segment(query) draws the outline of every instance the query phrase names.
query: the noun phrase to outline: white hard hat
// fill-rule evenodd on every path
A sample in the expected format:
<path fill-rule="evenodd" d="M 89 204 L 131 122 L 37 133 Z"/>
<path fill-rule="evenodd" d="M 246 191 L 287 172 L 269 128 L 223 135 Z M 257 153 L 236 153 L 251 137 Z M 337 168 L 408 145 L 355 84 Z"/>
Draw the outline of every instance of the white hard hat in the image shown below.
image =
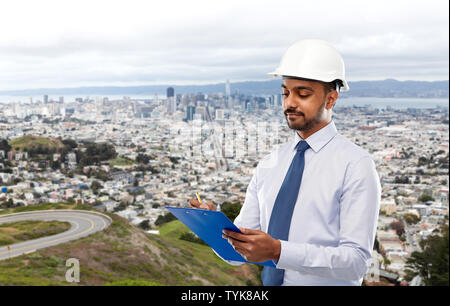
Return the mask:
<path fill-rule="evenodd" d="M 345 68 L 343 59 L 335 48 L 329 43 L 323 40 L 315 39 L 305 39 L 296 42 L 288 48 L 283 57 L 278 68 L 273 72 L 268 75 L 275 76 L 294 77 L 320 81 L 325 82 L 332 82 L 338 80 L 342 81 L 340 91 L 348 91 L 349 87 L 345 79 Z"/>

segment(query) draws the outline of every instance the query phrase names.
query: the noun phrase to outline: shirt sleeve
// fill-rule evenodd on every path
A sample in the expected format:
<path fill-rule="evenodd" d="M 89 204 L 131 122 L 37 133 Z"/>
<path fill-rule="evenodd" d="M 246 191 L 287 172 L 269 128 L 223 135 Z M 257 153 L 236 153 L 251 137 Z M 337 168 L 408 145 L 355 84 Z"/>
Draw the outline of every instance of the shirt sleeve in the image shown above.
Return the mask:
<path fill-rule="evenodd" d="M 355 162 L 350 162 L 345 175 L 340 202 L 340 223 L 339 242 L 336 247 L 328 247 L 312 244 L 281 241 L 281 251 L 279 260 L 276 268 L 294 270 L 302 273 L 315 275 L 324 277 L 354 281 L 361 280 L 367 271 L 372 252 L 376 231 L 381 194 L 381 187 L 375 164 L 370 156 L 365 156 Z"/>

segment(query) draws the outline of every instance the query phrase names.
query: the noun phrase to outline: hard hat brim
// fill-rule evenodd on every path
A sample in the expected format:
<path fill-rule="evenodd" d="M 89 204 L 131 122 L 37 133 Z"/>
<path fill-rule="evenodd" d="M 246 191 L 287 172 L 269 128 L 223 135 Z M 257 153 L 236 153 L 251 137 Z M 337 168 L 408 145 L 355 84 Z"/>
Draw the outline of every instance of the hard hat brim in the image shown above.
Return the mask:
<path fill-rule="evenodd" d="M 273 77 L 289 77 L 307 80 L 314 81 L 327 82 L 331 82 L 335 80 L 322 80 L 306 78 L 301 77 L 297 76 L 293 76 L 283 75 L 276 71 L 272 72 L 266 74 Z M 346 80 L 341 80 L 342 82 L 342 87 L 340 87 L 339 91 L 349 91 L 350 88 Z"/>

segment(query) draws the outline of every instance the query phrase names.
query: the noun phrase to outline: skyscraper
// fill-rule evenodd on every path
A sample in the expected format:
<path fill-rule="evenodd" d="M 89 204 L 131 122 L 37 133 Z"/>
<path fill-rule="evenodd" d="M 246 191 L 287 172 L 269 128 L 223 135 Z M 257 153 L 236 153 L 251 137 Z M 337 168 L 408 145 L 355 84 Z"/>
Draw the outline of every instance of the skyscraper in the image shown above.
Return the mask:
<path fill-rule="evenodd" d="M 231 94 L 230 84 L 229 80 L 226 80 L 225 96 L 225 100 L 226 108 L 231 108 L 232 106 L 230 104 L 230 92 Z"/>
<path fill-rule="evenodd" d="M 216 109 L 215 115 L 215 119 L 218 120 L 224 120 L 224 110 L 222 109 Z"/>
<path fill-rule="evenodd" d="M 167 98 L 174 97 L 174 88 L 170 87 L 168 87 L 167 90 Z"/>
<path fill-rule="evenodd" d="M 196 115 L 197 114 L 200 114 L 202 120 L 206 120 L 207 119 L 206 108 L 205 106 L 197 106 L 195 110 Z"/>
<path fill-rule="evenodd" d="M 252 108 L 251 103 L 250 101 L 246 101 L 246 107 L 247 113 L 250 113 L 248 114 L 252 113 Z"/>
<path fill-rule="evenodd" d="M 44 95 L 43 98 L 45 104 L 49 103 L 48 102 L 48 95 Z"/>
<path fill-rule="evenodd" d="M 195 106 L 192 105 L 188 105 L 187 107 L 186 116 L 186 120 L 188 121 L 192 121 L 194 117 L 195 111 Z"/>
<path fill-rule="evenodd" d="M 175 97 L 170 97 L 169 99 L 168 97 L 167 106 L 167 112 L 173 114 L 176 110 L 176 102 L 174 98 Z"/>

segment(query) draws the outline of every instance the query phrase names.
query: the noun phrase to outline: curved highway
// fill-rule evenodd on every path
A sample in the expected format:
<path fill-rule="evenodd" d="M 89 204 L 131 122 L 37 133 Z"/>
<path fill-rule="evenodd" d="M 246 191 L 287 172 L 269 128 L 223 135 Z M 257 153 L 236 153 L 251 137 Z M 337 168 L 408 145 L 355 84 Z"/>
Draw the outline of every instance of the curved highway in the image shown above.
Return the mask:
<path fill-rule="evenodd" d="M 71 210 L 48 210 L 46 211 L 41 211 L 18 213 L 6 215 L 0 215 L 0 224 L 29 220 L 54 221 L 63 221 L 71 223 L 71 228 L 64 232 L 54 235 L 41 238 L 18 243 L 9 246 L 0 246 L 0 260 L 9 258 L 32 252 L 36 250 L 56 245 L 87 236 L 94 233 L 105 229 L 111 224 L 112 220 L 107 216 L 103 214 L 89 211 Z"/>

